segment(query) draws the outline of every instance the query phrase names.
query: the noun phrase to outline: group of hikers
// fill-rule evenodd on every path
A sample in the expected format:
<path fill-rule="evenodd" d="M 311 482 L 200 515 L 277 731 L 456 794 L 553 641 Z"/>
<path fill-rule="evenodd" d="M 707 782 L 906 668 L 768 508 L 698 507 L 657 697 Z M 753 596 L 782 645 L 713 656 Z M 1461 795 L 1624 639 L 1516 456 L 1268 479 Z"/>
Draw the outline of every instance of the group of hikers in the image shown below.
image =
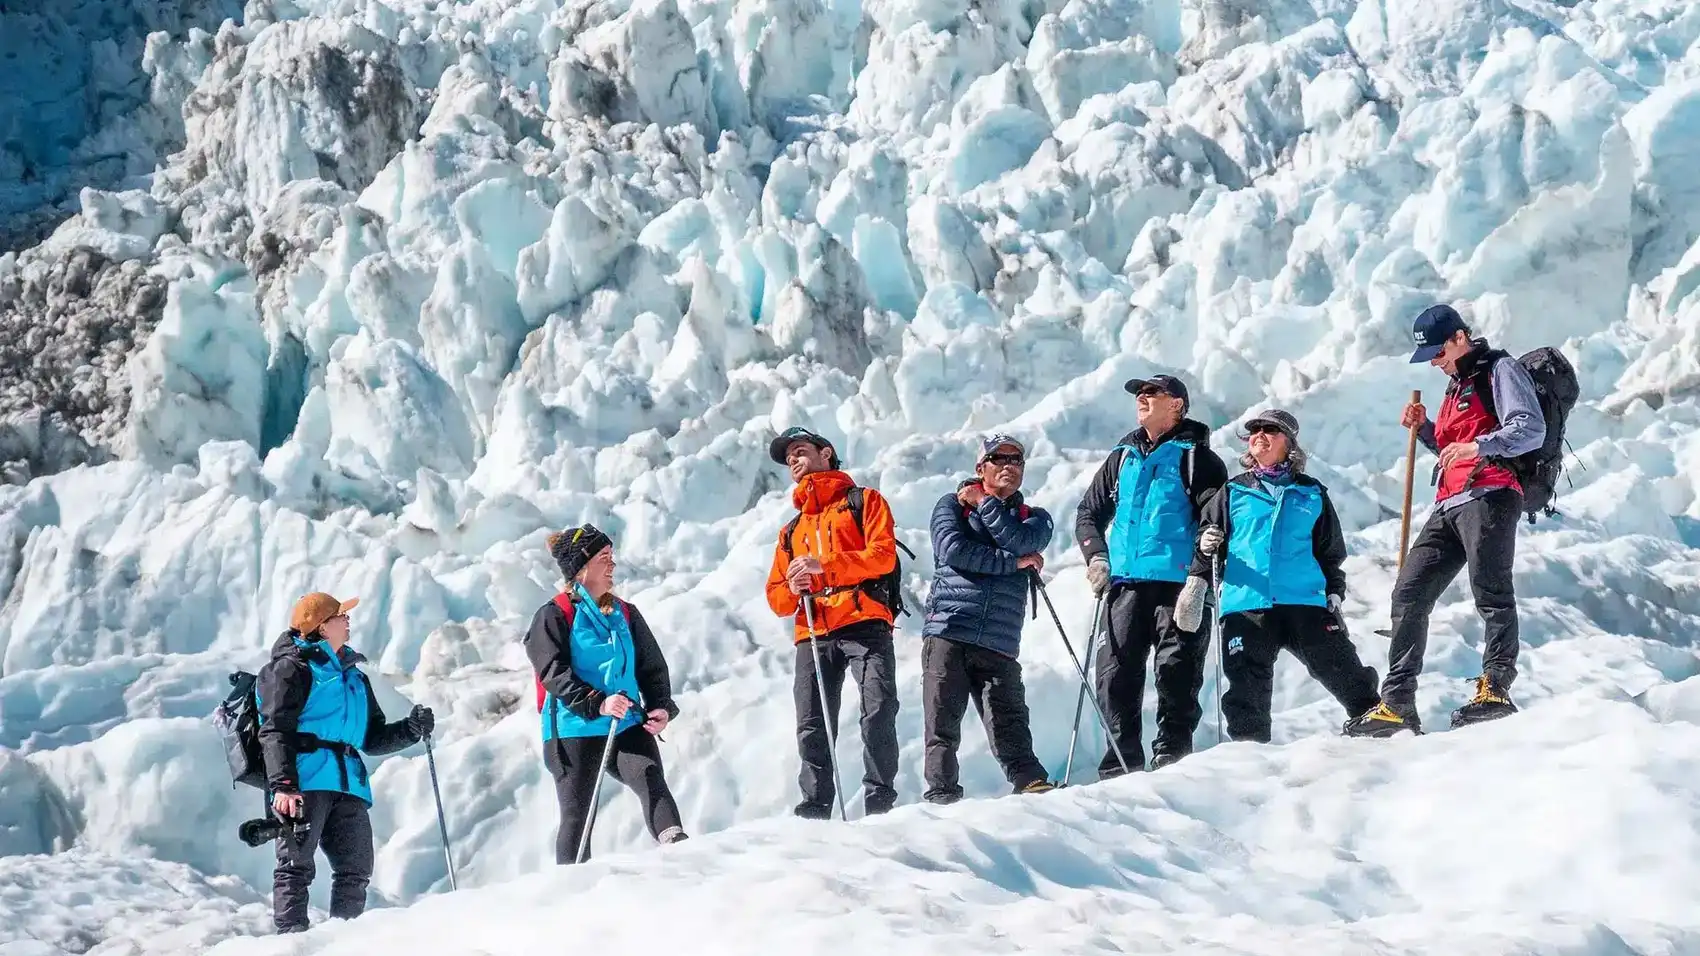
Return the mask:
<path fill-rule="evenodd" d="M 1107 736 L 1098 779 L 1169 765 L 1192 753 L 1211 632 L 1206 611 L 1214 604 L 1224 688 L 1220 703 L 1230 740 L 1270 742 L 1273 672 L 1280 650 L 1288 650 L 1341 705 L 1346 736 L 1379 738 L 1421 729 L 1414 701 L 1432 607 L 1464 567 L 1487 634 L 1474 696 L 1453 713 L 1454 726 L 1509 716 L 1519 645 L 1512 572 L 1519 514 L 1533 514 L 1526 457 L 1550 445 L 1544 405 L 1527 365 L 1475 336 L 1455 309 L 1439 304 L 1417 317 L 1412 363 L 1428 362 L 1450 378 L 1437 420 L 1416 400 L 1404 408 L 1400 423 L 1438 457 L 1436 505 L 1403 559 L 1392 595 L 1389 666 L 1382 681 L 1363 663 L 1343 623 L 1345 539 L 1329 490 L 1307 471 L 1297 416 L 1273 407 L 1247 419 L 1236 475 L 1209 446 L 1209 428 L 1190 417 L 1187 385 L 1169 374 L 1129 380 L 1138 424 L 1110 450 L 1076 509 L 1074 530 L 1097 606 L 1089 647 L 1096 645 L 1093 697 Z M 845 816 L 833 745 L 845 678 L 853 677 L 860 692 L 864 814 L 886 813 L 898 799 L 894 628 L 904 608 L 893 514 L 880 492 L 855 484 L 831 442 L 807 428 L 790 428 L 771 440 L 769 457 L 791 473 L 796 514 L 779 533 L 765 589 L 769 608 L 792 623 L 799 789 L 796 817 Z M 1051 514 L 1022 495 L 1027 445 L 1009 434 L 981 441 L 972 471 L 931 510 L 933 576 L 921 623 L 926 802 L 948 805 L 963 798 L 957 755 L 967 706 L 975 705 L 995 759 L 1015 794 L 1041 793 L 1056 786 L 1034 752 L 1019 656 L 1023 626 L 1055 531 Z M 661 844 L 687 839 L 655 740 L 678 715 L 665 656 L 639 609 L 614 595 L 614 541 L 587 524 L 548 537 L 564 588 L 538 610 L 523 643 L 535 674 L 544 759 L 558 798 L 557 863 L 585 860 L 604 772 L 640 796 L 649 832 Z M 404 722 L 386 722 L 348 644 L 347 602 L 321 594 L 305 597 L 256 682 L 267 791 L 278 816 L 307 820 L 306 835 L 279 832 L 274 904 L 278 930 L 304 929 L 315 847 L 323 847 L 334 872 L 330 916 L 358 916 L 372 867 L 369 787 L 360 754 L 392 751 L 429 737 L 432 712 L 416 706 Z M 1142 741 L 1142 701 L 1148 661 L 1155 661 L 1156 719 L 1148 760 Z"/>

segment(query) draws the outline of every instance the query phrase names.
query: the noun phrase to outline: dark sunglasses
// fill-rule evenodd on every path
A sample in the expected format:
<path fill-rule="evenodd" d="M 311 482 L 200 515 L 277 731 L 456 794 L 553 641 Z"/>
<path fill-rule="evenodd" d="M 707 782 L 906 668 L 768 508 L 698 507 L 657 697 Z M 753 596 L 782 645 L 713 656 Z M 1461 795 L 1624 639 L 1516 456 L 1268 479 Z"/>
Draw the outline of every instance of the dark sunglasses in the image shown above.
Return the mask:
<path fill-rule="evenodd" d="M 1259 423 L 1249 426 L 1247 430 L 1248 435 L 1265 434 L 1284 434 L 1280 428 L 1271 424 Z"/>
<path fill-rule="evenodd" d="M 1022 465 L 1024 461 L 1023 456 L 1019 454 L 1003 453 L 998 453 L 987 456 L 985 461 L 997 465 Z"/>
<path fill-rule="evenodd" d="M 1145 397 L 1166 396 L 1169 394 L 1160 387 L 1152 386 L 1147 386 L 1141 388 L 1135 393 L 1137 397 Z"/>

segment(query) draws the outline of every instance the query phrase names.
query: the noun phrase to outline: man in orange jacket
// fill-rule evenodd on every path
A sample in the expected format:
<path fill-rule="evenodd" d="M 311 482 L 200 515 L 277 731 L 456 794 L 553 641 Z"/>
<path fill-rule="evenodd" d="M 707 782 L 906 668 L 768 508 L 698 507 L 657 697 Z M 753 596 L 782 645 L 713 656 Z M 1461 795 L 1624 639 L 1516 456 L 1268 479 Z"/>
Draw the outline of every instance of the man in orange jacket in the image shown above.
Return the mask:
<path fill-rule="evenodd" d="M 765 590 L 774 613 L 794 619 L 795 670 L 794 689 L 803 800 L 793 811 L 797 817 L 829 820 L 836 792 L 825 721 L 836 727 L 845 673 L 853 675 L 861 690 L 865 814 L 885 813 L 894 805 L 898 754 L 893 611 L 899 595 L 895 573 L 897 557 L 893 518 L 885 499 L 874 489 L 860 488 L 862 516 L 859 523 L 851 508 L 853 480 L 841 470 L 835 450 L 826 439 L 805 429 L 792 427 L 772 440 L 769 457 L 788 468 L 796 484 L 791 498 L 800 513 L 781 530 Z M 816 680 L 814 658 L 817 648 L 826 702 L 824 715 Z M 815 634 L 810 632 L 802 596 L 811 595 Z"/>

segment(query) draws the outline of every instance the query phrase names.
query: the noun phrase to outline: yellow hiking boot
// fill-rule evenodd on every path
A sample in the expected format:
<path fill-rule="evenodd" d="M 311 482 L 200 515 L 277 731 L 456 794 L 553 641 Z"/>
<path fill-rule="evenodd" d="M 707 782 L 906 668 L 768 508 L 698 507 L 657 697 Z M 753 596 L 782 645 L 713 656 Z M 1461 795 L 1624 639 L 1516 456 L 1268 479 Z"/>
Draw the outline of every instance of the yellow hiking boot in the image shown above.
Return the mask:
<path fill-rule="evenodd" d="M 1476 692 L 1473 698 L 1451 714 L 1451 727 L 1456 728 L 1467 725 L 1502 718 L 1517 713 L 1518 709 L 1510 698 L 1508 692 L 1485 674 L 1475 679 Z"/>
<path fill-rule="evenodd" d="M 1362 714 L 1346 721 L 1342 728 L 1342 734 L 1353 737 L 1386 738 L 1403 731 L 1421 734 L 1420 720 L 1414 714 L 1402 715 L 1383 702 L 1379 702 L 1376 706 Z"/>

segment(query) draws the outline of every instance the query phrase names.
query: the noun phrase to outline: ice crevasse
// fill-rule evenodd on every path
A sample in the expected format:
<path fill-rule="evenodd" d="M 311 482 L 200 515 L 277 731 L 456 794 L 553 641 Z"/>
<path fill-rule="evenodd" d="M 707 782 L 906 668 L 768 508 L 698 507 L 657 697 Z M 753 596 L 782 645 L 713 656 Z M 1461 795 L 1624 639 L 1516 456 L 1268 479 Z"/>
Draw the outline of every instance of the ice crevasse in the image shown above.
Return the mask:
<path fill-rule="evenodd" d="M 43 169 L 42 186 L 0 188 L 4 235 L 28 235 L 0 259 L 0 952 L 283 953 L 268 931 L 271 854 L 235 840 L 259 795 L 231 789 L 208 716 L 232 667 L 257 668 L 302 592 L 361 596 L 353 631 L 391 715 L 421 701 L 438 713 L 435 757 L 460 893 L 450 893 L 423 750 L 373 760 L 378 866 L 368 916 L 291 940 L 289 952 L 516 952 L 558 945 L 561 907 L 584 940 L 726 952 L 837 948 L 864 931 L 893 951 L 1681 954 L 1700 950 L 1700 802 L 1700 501 L 1700 244 L 1700 17 L 1674 1 L 1027 0 L 499 2 L 252 0 L 239 10 L 186 2 L 151 20 L 111 0 L 44 5 L 28 36 L 83 39 L 92 59 L 41 60 L 38 92 L 99 72 L 110 98 L 71 118 L 0 113 L 0 180 Z M 1519 531 L 1520 716 L 1499 724 L 1387 743 L 1339 740 L 1340 709 L 1287 658 L 1277 671 L 1273 746 L 1218 741 L 1212 667 L 1194 756 L 1160 772 L 1093 784 L 1103 742 L 1087 709 L 1069 790 L 1013 799 L 976 728 L 963 733 L 963 786 L 978 800 L 923 806 L 919 620 L 899 624 L 899 809 L 849 826 L 797 822 L 791 644 L 761 594 L 790 484 L 764 451 L 775 430 L 803 423 L 831 436 L 853 476 L 889 497 L 905 544 L 908 604 L 921 608 L 932 576 L 926 519 L 993 428 L 1029 442 L 1026 493 L 1058 518 L 1045 577 L 1077 653 L 1093 612 L 1073 531 L 1074 508 L 1107 449 L 1134 424 L 1124 379 L 1153 371 L 1182 376 L 1223 457 L 1238 456 L 1237 425 L 1265 405 L 1288 408 L 1349 532 L 1347 623 L 1366 662 L 1383 672 L 1405 466 L 1398 409 L 1413 387 L 1438 397 L 1440 373 L 1408 362 L 1410 317 L 1449 300 L 1506 349 L 1560 346 L 1583 376 L 1558 516 Z M 553 868 L 554 811 L 519 634 L 557 582 L 543 536 L 589 520 L 617 538 L 621 587 L 661 636 L 682 711 L 662 750 L 693 841 L 655 850 L 628 795 L 608 786 L 588 867 Z M 1419 705 L 1431 726 L 1466 697 L 1480 661 L 1480 625 L 1462 577 L 1436 607 Z M 1062 773 L 1078 676 L 1045 614 L 1025 626 L 1022 655 L 1039 759 Z M 846 781 L 861 764 L 853 704 L 839 726 Z M 158 168 L 102 165 L 114 143 L 152 151 Z M 1426 518 L 1432 456 L 1421 455 L 1414 521 Z"/>

